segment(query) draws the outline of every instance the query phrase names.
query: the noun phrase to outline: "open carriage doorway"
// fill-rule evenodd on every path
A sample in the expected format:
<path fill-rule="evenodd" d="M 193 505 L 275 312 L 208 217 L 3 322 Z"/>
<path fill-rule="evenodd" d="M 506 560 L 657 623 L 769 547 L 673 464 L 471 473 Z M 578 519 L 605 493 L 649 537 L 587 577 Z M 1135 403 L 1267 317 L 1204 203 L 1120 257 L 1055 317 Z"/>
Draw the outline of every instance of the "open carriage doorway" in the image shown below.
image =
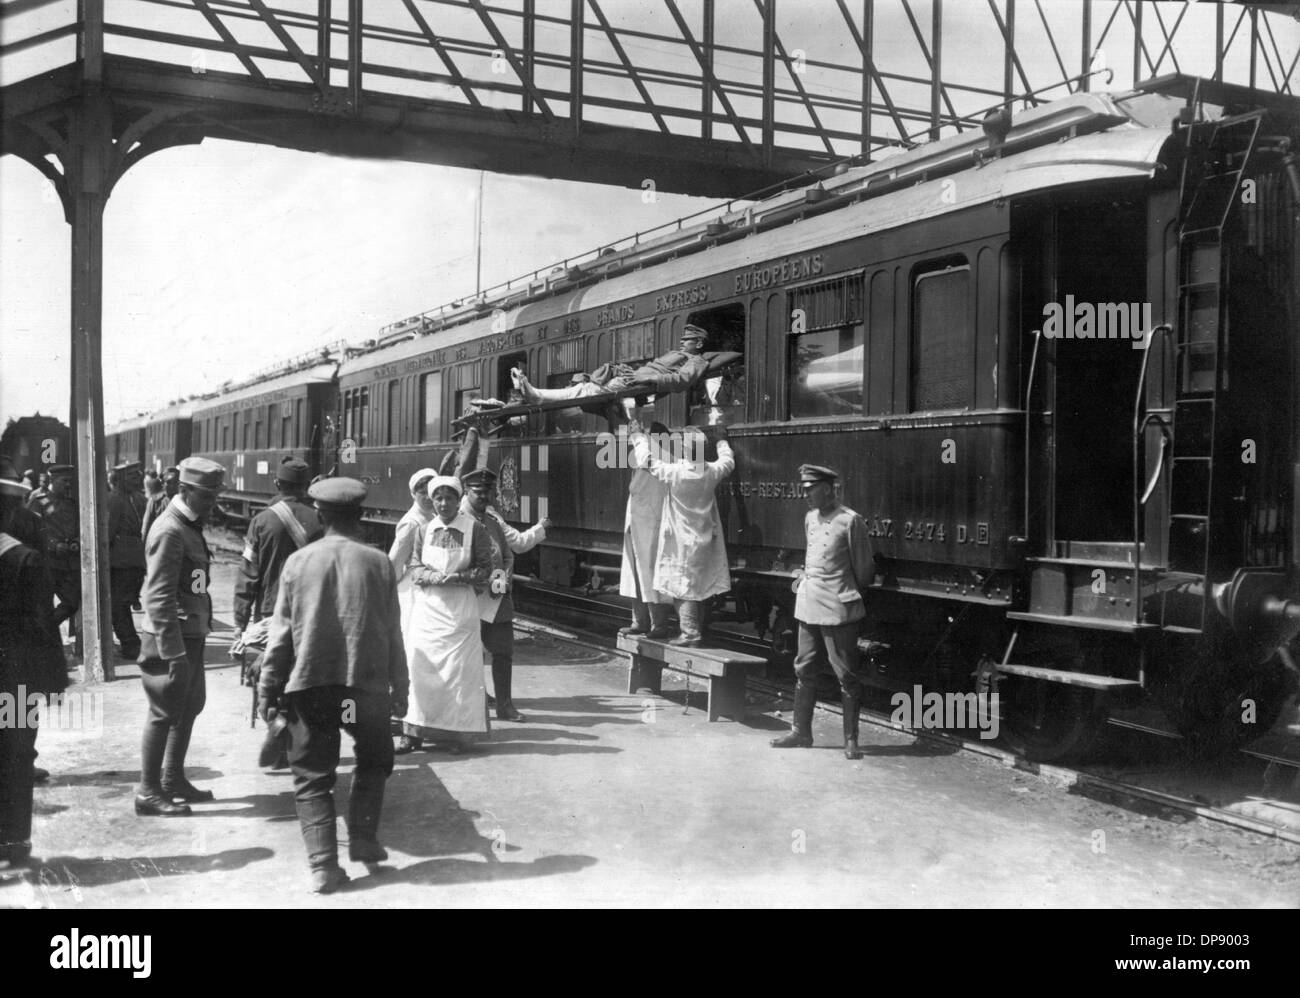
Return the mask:
<path fill-rule="evenodd" d="M 1145 329 L 1152 311 L 1146 300 L 1146 205 L 1140 198 L 1116 196 L 1104 202 L 1068 203 L 1058 206 L 1055 219 L 1056 280 L 1047 305 L 1055 305 L 1061 322 L 1057 337 L 1050 341 L 1053 359 L 1056 540 L 1132 541 L 1133 476 L 1132 433 L 1133 405 L 1143 352 L 1135 347 L 1133 322 Z"/>
<path fill-rule="evenodd" d="M 691 389 L 687 397 L 688 423 L 702 425 L 708 423 L 711 410 L 716 410 L 717 419 L 727 425 L 745 421 L 746 381 L 746 368 L 743 361 L 701 381 Z M 739 303 L 691 312 L 687 318 L 687 324 L 702 327 L 708 335 L 703 348 L 706 353 L 732 352 L 744 355 L 746 335 L 745 307 Z"/>

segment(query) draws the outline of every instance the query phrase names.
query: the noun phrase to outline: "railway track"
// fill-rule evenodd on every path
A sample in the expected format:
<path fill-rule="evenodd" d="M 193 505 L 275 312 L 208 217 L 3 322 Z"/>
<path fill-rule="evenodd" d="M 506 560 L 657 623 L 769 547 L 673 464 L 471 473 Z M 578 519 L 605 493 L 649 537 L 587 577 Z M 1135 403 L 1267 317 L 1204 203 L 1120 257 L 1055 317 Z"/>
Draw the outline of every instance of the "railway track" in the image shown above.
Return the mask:
<path fill-rule="evenodd" d="M 1263 761 L 1243 754 L 1233 759 L 1235 778 L 1215 770 L 1198 782 L 1193 775 L 1151 773 L 1125 777 L 1108 773 L 1105 769 L 1037 763 L 1005 746 L 929 729 L 916 729 L 893 722 L 888 711 L 864 705 L 860 716 L 865 723 L 940 744 L 951 750 L 981 756 L 1021 773 L 1028 773 L 1067 791 L 1169 819 L 1201 818 L 1300 845 L 1300 795 L 1291 794 L 1285 799 L 1239 787 L 1234 793 L 1241 799 L 1229 804 L 1215 803 L 1215 798 L 1234 791 L 1225 789 L 1225 779 L 1262 786 L 1266 781 Z M 603 599 L 550 588 L 521 588 L 516 590 L 517 628 L 626 659 L 615 643 L 616 629 L 627 622 L 627 614 Z M 771 698 L 774 709 L 790 710 L 794 688 L 777 680 L 748 678 L 747 692 L 760 698 Z M 766 643 L 729 633 L 719 636 L 719 644 L 752 653 L 766 653 Z M 817 707 L 833 714 L 841 714 L 839 702 L 821 700 Z M 1128 736 L 1148 734 L 1127 724 Z M 1162 781 L 1179 783 L 1178 788 L 1156 786 Z"/>

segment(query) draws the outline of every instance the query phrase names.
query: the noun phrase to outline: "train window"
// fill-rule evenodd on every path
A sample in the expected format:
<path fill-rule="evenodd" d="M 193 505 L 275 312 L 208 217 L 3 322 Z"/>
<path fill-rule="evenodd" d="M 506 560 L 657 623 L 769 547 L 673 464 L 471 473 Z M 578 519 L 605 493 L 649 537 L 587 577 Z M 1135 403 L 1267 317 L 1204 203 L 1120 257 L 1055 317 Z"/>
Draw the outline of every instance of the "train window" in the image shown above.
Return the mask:
<path fill-rule="evenodd" d="M 917 411 L 969 408 L 971 402 L 974 335 L 970 297 L 970 268 L 965 263 L 916 274 L 913 284 L 913 320 L 911 409 Z"/>
<path fill-rule="evenodd" d="M 651 359 L 656 355 L 654 340 L 654 323 L 651 321 L 624 326 L 613 330 L 613 360 L 617 362 L 630 363 Z"/>
<path fill-rule="evenodd" d="M 720 409 L 726 423 L 744 421 L 746 396 L 745 367 L 743 362 L 726 368 L 690 390 L 687 401 L 690 414 L 688 421 L 697 424 L 707 422 L 710 409 Z M 733 353 L 744 354 L 746 334 L 745 308 L 740 303 L 689 313 L 686 323 L 700 326 L 709 334 L 703 348 L 706 353 Z"/>
<path fill-rule="evenodd" d="M 482 365 L 477 361 L 457 365 L 453 370 L 453 411 L 456 418 L 465 414 L 469 411 L 468 400 L 481 396 L 481 371 Z"/>
<path fill-rule="evenodd" d="M 362 388 L 359 393 L 358 412 L 358 433 L 357 442 L 359 446 L 366 446 L 368 442 L 369 416 L 369 388 Z"/>
<path fill-rule="evenodd" d="M 295 446 L 293 440 L 293 428 L 292 423 L 293 403 L 286 400 L 281 407 L 280 422 L 280 446 L 284 449 L 291 449 Z"/>
<path fill-rule="evenodd" d="M 240 423 L 242 431 L 242 449 L 246 451 L 252 449 L 252 423 L 249 412 L 240 413 Z"/>
<path fill-rule="evenodd" d="M 301 448 L 308 446 L 306 432 L 304 425 L 303 410 L 304 403 L 302 399 L 297 399 L 295 405 L 295 411 L 294 422 L 296 447 Z"/>
<path fill-rule="evenodd" d="M 571 386 L 579 375 L 586 377 L 586 339 L 572 339 L 567 341 L 550 345 L 548 351 L 548 361 L 545 385 L 548 389 Z M 550 434 L 579 433 L 585 429 L 603 427 L 604 421 L 601 417 L 585 415 L 579 408 L 553 410 L 546 414 L 545 433 Z"/>
<path fill-rule="evenodd" d="M 789 418 L 803 418 L 862 414 L 865 371 L 864 279 L 862 275 L 847 275 L 791 291 L 790 297 L 789 378 Z"/>
<path fill-rule="evenodd" d="M 252 445 L 254 449 L 263 449 L 266 445 L 266 441 L 263 432 L 263 411 L 261 406 L 255 408 L 253 412 L 254 420 L 253 442 Z"/>
<path fill-rule="evenodd" d="M 441 441 L 442 437 L 442 371 L 437 371 L 420 376 L 420 442 L 424 443 Z"/>
<path fill-rule="evenodd" d="M 400 415 L 400 380 L 392 380 L 388 382 L 386 440 L 386 444 L 391 446 L 400 442 L 398 434 Z"/>

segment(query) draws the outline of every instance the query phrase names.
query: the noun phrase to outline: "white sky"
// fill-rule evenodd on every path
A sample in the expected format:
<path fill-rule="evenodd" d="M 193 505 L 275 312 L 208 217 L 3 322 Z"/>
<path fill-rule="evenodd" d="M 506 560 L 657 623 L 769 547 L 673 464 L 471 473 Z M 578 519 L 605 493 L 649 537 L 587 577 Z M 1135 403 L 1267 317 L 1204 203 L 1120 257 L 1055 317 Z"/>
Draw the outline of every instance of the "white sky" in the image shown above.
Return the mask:
<path fill-rule="evenodd" d="M 474 202 L 477 172 L 410 163 L 349 160 L 241 143 L 210 141 L 150 155 L 123 177 L 108 203 L 104 232 L 103 374 L 106 423 L 148 410 L 338 339 L 365 340 L 389 323 L 470 293 L 474 290 Z M 0 157 L 0 423 L 38 410 L 68 419 L 69 229 L 43 177 L 17 157 Z M 661 194 L 656 204 L 643 203 L 641 191 L 501 175 L 486 176 L 482 276 L 485 287 L 715 202 Z M 985 3 L 970 1 L 945 5 L 945 76 L 1001 87 L 1001 46 Z M 808 58 L 851 62 L 850 39 L 831 0 L 778 0 L 778 27 L 788 50 L 803 48 Z M 926 75 L 902 8 L 879 2 L 876 15 L 877 57 L 882 69 Z M 1183 71 L 1210 73 L 1214 17 L 1206 4 L 1190 8 L 1178 42 Z M 1032 4 L 1018 5 L 1021 56 L 1033 81 L 1060 78 Z M 753 0 L 719 0 L 717 42 L 749 46 L 759 42 Z M 619 25 L 675 32 L 662 4 L 607 2 L 601 8 Z M 1077 4 L 1055 1 L 1046 6 L 1069 70 L 1076 73 L 1080 46 L 1067 27 L 1078 20 Z M 636 62 L 681 68 L 682 51 L 656 52 L 655 43 L 635 39 L 628 52 Z M 859 83 L 852 77 L 813 70 L 804 78 L 809 87 L 851 94 Z M 1296 53 L 1297 24 L 1281 18 L 1273 23 L 1288 59 Z M 893 99 L 928 107 L 926 88 L 893 87 Z M 1118 73 L 1112 88 L 1121 90 L 1131 78 L 1131 54 L 1108 60 Z M 758 78 L 739 56 L 725 56 L 735 78 Z M 1112 52 L 1126 50 L 1132 31 L 1116 22 Z M 929 3 L 912 4 L 923 30 L 929 31 Z M 381 0 L 366 5 L 367 21 L 388 16 Z M 589 55 L 614 58 L 589 31 Z M 698 19 L 698 2 L 680 4 L 688 19 Z M 67 17 L 57 5 L 31 17 Z M 1094 4 L 1094 21 L 1107 17 L 1109 4 Z M 23 75 L 12 60 L 3 69 L 8 79 Z M 1166 4 L 1165 19 L 1171 25 L 1180 7 Z M 17 37 L 42 26 L 33 20 Z M 849 0 L 856 17 L 862 4 Z"/>

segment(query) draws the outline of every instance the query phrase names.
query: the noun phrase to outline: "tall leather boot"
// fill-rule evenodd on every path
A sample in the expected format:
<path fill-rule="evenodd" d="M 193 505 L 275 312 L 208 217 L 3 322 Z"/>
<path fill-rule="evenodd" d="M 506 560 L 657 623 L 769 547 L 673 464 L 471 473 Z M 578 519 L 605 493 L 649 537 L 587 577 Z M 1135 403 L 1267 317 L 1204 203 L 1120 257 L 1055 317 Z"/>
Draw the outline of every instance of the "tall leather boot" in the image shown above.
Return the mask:
<path fill-rule="evenodd" d="M 498 720 L 517 722 L 523 722 L 527 718 L 513 705 L 512 694 L 512 670 L 513 660 L 512 655 L 493 653 L 492 674 L 496 697 L 495 709 Z"/>
<path fill-rule="evenodd" d="M 188 815 L 192 810 L 187 806 L 173 803 L 172 798 L 164 795 L 161 785 L 161 777 L 164 755 L 170 735 L 171 727 L 166 720 L 156 717 L 151 710 L 146 720 L 142 737 L 141 756 L 141 778 L 134 804 L 135 813 L 140 816 L 157 816 L 170 817 Z"/>
<path fill-rule="evenodd" d="M 377 842 L 377 832 L 382 811 L 385 786 L 385 778 L 382 772 L 356 771 L 353 776 L 348 815 L 349 845 L 349 857 L 353 862 L 372 863 L 382 862 L 388 858 L 387 851 Z"/>
<path fill-rule="evenodd" d="M 861 699 L 860 694 L 853 694 L 843 693 L 842 700 L 844 743 L 844 755 L 847 760 L 856 760 L 861 758 L 861 753 L 858 746 L 859 710 Z"/>
<path fill-rule="evenodd" d="M 312 874 L 312 893 L 330 894 L 349 881 L 349 877 L 338 865 L 337 840 L 335 807 L 332 796 L 295 801 L 296 808 Z"/>
<path fill-rule="evenodd" d="M 813 743 L 811 732 L 811 724 L 816 701 L 816 688 L 812 682 L 799 678 L 796 683 L 791 732 L 781 738 L 773 739 L 770 743 L 772 747 L 781 748 L 811 747 Z"/>
<path fill-rule="evenodd" d="M 654 639 L 660 639 L 668 637 L 673 632 L 669 620 L 669 608 L 667 604 L 655 602 L 647 604 L 648 609 L 650 626 L 647 637 Z"/>
<path fill-rule="evenodd" d="M 700 645 L 702 640 L 701 629 L 701 605 L 699 601 L 689 600 L 680 600 L 678 604 L 678 614 L 681 632 L 679 636 L 671 640 L 670 645 L 692 647 Z"/>
<path fill-rule="evenodd" d="M 628 635 L 640 635 L 645 634 L 651 629 L 649 608 L 647 604 L 637 601 L 632 604 L 632 625 L 621 628 L 618 633 Z"/>
<path fill-rule="evenodd" d="M 191 716 L 171 728 L 167 739 L 161 781 L 162 795 L 170 800 L 178 800 L 188 803 L 206 803 L 215 799 L 212 791 L 199 789 L 192 785 L 185 776 L 184 764 L 192 734 L 195 718 Z"/>

